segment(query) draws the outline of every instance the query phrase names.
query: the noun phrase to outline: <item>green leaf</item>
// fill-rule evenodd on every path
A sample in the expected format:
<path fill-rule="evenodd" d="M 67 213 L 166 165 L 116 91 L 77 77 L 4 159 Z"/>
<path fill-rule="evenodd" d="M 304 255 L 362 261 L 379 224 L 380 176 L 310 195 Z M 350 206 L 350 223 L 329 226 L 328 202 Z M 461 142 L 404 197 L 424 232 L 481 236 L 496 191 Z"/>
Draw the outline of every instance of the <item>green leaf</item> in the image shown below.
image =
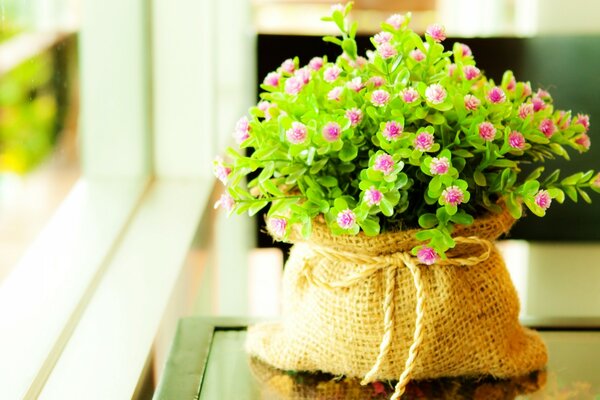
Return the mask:
<path fill-rule="evenodd" d="M 330 42 L 340 46 L 342 46 L 342 40 L 332 36 L 324 36 L 322 40 L 326 42 Z"/>
<path fill-rule="evenodd" d="M 473 153 L 470 152 L 464 149 L 456 149 L 452 151 L 452 155 L 465 158 L 469 158 L 474 156 Z"/>
<path fill-rule="evenodd" d="M 549 187 L 548 192 L 551 197 L 551 198 L 555 198 L 558 202 L 562 204 L 563 203 L 565 198 L 565 194 L 561 189 L 555 188 L 550 188 Z"/>
<path fill-rule="evenodd" d="M 584 174 L 581 171 L 563 179 L 561 182 L 562 185 L 568 185 L 568 186 L 577 184 Z"/>
<path fill-rule="evenodd" d="M 587 203 L 591 205 L 592 201 L 587 192 L 580 188 L 577 188 L 577 190 L 582 199 Z"/>
<path fill-rule="evenodd" d="M 344 21 L 344 17 L 341 11 L 337 10 L 335 10 L 332 15 L 332 18 L 338 27 L 340 31 L 345 32 Z"/>
<path fill-rule="evenodd" d="M 432 228 L 438 224 L 438 221 L 436 215 L 431 213 L 427 213 L 421 215 L 418 220 L 419 226 L 420 226 L 425 229 L 429 229 Z"/>
<path fill-rule="evenodd" d="M 469 225 L 473 223 L 474 219 L 471 215 L 462 210 L 461 210 L 451 217 L 451 221 L 455 223 L 465 225 Z"/>
<path fill-rule="evenodd" d="M 386 216 L 392 216 L 394 212 L 393 207 L 393 205 L 384 197 L 381 201 L 379 205 L 379 207 L 382 213 Z"/>
<path fill-rule="evenodd" d="M 352 59 L 356 59 L 357 53 L 357 46 L 355 40 L 348 38 L 343 40 L 342 44 L 342 48 L 347 55 Z"/>
<path fill-rule="evenodd" d="M 516 195 L 514 193 L 510 193 L 510 194 L 506 199 L 506 205 L 508 210 L 512 217 L 516 219 L 520 219 L 522 215 L 522 208 L 520 204 L 518 203 Z"/>
<path fill-rule="evenodd" d="M 248 215 L 251 216 L 255 215 L 257 213 L 266 206 L 269 202 L 265 200 L 261 200 L 253 202 L 252 203 L 248 210 Z"/>
<path fill-rule="evenodd" d="M 273 162 L 267 162 L 258 177 L 258 182 L 262 183 L 272 177 L 275 170 L 275 163 Z"/>
<path fill-rule="evenodd" d="M 564 193 L 574 202 L 577 202 L 578 198 L 577 192 L 575 188 L 572 186 L 564 186 L 563 189 Z"/>
<path fill-rule="evenodd" d="M 527 181 L 532 180 L 537 180 L 541 175 L 544 170 L 544 166 L 540 166 L 530 173 L 525 180 Z"/>
<path fill-rule="evenodd" d="M 380 226 L 378 222 L 374 219 L 369 218 L 359 222 L 360 227 L 361 227 L 367 236 L 374 236 L 380 233 Z"/>
<path fill-rule="evenodd" d="M 331 176 L 322 176 L 318 178 L 317 177 L 317 182 L 323 186 L 326 187 L 334 187 L 338 185 L 338 181 L 335 177 Z"/>
<path fill-rule="evenodd" d="M 339 154 L 339 159 L 344 162 L 348 162 L 353 160 L 354 159 L 355 159 L 358 154 L 358 147 L 348 140 L 345 140 L 342 148 Z"/>
<path fill-rule="evenodd" d="M 487 181 L 485 175 L 479 170 L 475 170 L 474 175 L 474 179 L 476 184 L 483 187 L 487 185 Z"/>

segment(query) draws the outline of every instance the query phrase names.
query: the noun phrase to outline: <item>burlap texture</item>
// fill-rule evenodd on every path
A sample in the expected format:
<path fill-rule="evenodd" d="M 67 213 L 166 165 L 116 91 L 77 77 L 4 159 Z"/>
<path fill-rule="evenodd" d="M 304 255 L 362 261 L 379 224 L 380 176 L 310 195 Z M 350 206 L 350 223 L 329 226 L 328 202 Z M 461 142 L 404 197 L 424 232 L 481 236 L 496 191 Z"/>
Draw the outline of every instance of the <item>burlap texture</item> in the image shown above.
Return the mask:
<path fill-rule="evenodd" d="M 321 371 L 337 375 L 362 378 L 370 372 L 378 357 L 384 331 L 386 280 L 387 268 L 382 268 L 350 286 L 332 289 L 314 285 L 308 275 L 324 282 L 340 281 L 363 269 L 365 265 L 344 261 L 333 262 L 330 258 L 320 256 L 310 248 L 316 247 L 377 257 L 409 252 L 419 242 L 413 237 L 417 230 L 386 233 L 373 237 L 332 235 L 325 226 L 316 223 L 309 241 L 296 241 L 285 268 L 283 282 L 283 313 L 281 322 L 257 324 L 249 329 L 246 347 L 250 354 L 282 370 L 301 371 Z M 546 348 L 538 334 L 521 326 L 518 321 L 519 305 L 517 295 L 503 260 L 493 245 L 487 259 L 474 265 L 419 265 L 426 310 L 423 316 L 422 341 L 412 367 L 411 378 L 416 380 L 463 376 L 490 376 L 498 378 L 521 376 L 544 367 L 547 361 Z M 417 296 L 413 276 L 409 269 L 396 266 L 394 274 L 393 321 L 389 349 L 371 380 L 397 380 L 403 372 L 415 330 Z M 471 226 L 458 226 L 453 236 L 482 238 L 492 241 L 509 229 L 515 221 L 505 212 L 475 220 Z M 477 245 L 462 245 L 448 255 L 457 259 L 483 250 Z"/>

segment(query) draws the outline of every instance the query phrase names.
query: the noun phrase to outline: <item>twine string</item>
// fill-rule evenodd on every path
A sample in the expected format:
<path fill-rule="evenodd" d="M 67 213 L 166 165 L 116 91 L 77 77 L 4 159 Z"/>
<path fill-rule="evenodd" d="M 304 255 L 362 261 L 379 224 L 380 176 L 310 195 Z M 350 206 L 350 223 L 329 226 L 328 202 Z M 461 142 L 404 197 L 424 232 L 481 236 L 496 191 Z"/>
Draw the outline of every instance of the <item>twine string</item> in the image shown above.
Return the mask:
<path fill-rule="evenodd" d="M 424 326 L 423 322 L 426 310 L 425 293 L 419 261 L 408 252 L 402 251 L 382 256 L 371 256 L 367 254 L 355 253 L 312 245 L 306 245 L 305 249 L 307 258 L 318 256 L 331 262 L 349 263 L 362 266 L 359 271 L 350 271 L 347 275 L 336 281 L 326 281 L 315 275 L 310 267 L 310 263 L 304 263 L 303 274 L 312 285 L 328 290 L 332 290 L 351 287 L 369 278 L 378 271 L 385 270 L 385 296 L 383 305 L 384 311 L 384 331 L 376 361 L 370 370 L 361 381 L 363 385 L 374 381 L 388 355 L 391 348 L 393 329 L 395 325 L 395 305 L 394 296 L 399 269 L 406 266 L 411 273 L 416 292 L 415 323 L 413 338 L 403 370 L 390 400 L 397 400 L 401 397 L 410 381 L 424 336 Z M 493 247 L 492 243 L 488 240 L 472 236 L 453 238 L 457 244 L 468 245 L 479 245 L 483 251 L 477 256 L 460 257 L 461 253 L 457 251 L 454 257 L 439 260 L 435 265 L 468 266 L 475 265 L 489 258 Z"/>

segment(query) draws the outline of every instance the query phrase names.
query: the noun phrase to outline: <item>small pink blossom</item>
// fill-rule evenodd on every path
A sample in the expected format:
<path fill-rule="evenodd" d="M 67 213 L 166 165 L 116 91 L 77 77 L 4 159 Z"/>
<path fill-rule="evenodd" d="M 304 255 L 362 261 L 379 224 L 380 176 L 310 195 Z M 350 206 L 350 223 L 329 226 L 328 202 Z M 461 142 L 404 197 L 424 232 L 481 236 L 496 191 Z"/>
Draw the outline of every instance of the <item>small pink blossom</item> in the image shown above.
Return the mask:
<path fill-rule="evenodd" d="M 341 86 L 337 86 L 330 90 L 327 95 L 327 98 L 332 101 L 340 101 L 342 96 L 343 91 L 343 87 Z"/>
<path fill-rule="evenodd" d="M 395 47 L 391 45 L 388 43 L 384 43 L 379 46 L 377 50 L 383 59 L 388 59 L 397 55 L 398 53 Z"/>
<path fill-rule="evenodd" d="M 310 60 L 308 65 L 311 70 L 316 71 L 320 70 L 322 68 L 323 64 L 323 59 L 320 57 L 315 57 Z"/>
<path fill-rule="evenodd" d="M 403 131 L 403 126 L 399 123 L 395 121 L 388 121 L 390 122 L 386 122 L 385 126 L 382 132 L 382 134 L 386 139 L 390 141 L 398 139 L 401 135 Z"/>
<path fill-rule="evenodd" d="M 363 199 L 369 206 L 378 205 L 379 205 L 382 199 L 383 199 L 383 195 L 381 191 L 378 190 L 373 187 L 371 187 L 371 188 L 365 191 Z"/>
<path fill-rule="evenodd" d="M 356 223 L 356 217 L 355 213 L 351 210 L 349 209 L 345 209 L 347 210 L 340 211 L 337 216 L 337 223 L 340 228 L 348 230 L 354 227 Z"/>
<path fill-rule="evenodd" d="M 296 77 L 290 77 L 285 83 L 285 93 L 286 93 L 290 95 L 295 95 L 299 94 L 303 87 L 304 86 L 301 79 Z"/>
<path fill-rule="evenodd" d="M 472 111 L 476 110 L 479 106 L 480 104 L 480 100 L 476 97 L 473 95 L 468 94 L 464 96 L 464 104 L 466 109 Z"/>
<path fill-rule="evenodd" d="M 418 93 L 414 88 L 410 87 L 409 88 L 405 88 L 400 94 L 402 99 L 405 103 L 412 103 L 418 99 L 419 98 L 419 94 Z"/>
<path fill-rule="evenodd" d="M 529 103 L 522 103 L 519 107 L 518 112 L 519 118 L 524 119 L 525 119 L 529 116 L 533 115 L 534 111 L 533 106 L 533 104 Z"/>
<path fill-rule="evenodd" d="M 590 182 L 591 186 L 595 187 L 596 188 L 600 188 L 600 173 L 598 173 L 594 179 Z"/>
<path fill-rule="evenodd" d="M 295 76 L 301 80 L 304 85 L 308 83 L 310 81 L 311 75 L 310 71 L 306 66 L 295 71 L 294 76 Z"/>
<path fill-rule="evenodd" d="M 580 145 L 586 150 L 588 150 L 589 149 L 591 145 L 591 141 L 590 138 L 587 133 L 584 133 L 576 139 L 575 142 L 576 143 Z"/>
<path fill-rule="evenodd" d="M 268 86 L 273 86 L 275 87 L 279 85 L 279 82 L 281 78 L 280 74 L 276 72 L 269 72 L 262 83 Z"/>
<path fill-rule="evenodd" d="M 559 118 L 558 118 L 556 123 L 559 128 L 563 130 L 568 128 L 569 127 L 571 123 L 571 119 L 570 114 L 564 111 L 560 111 L 559 114 Z"/>
<path fill-rule="evenodd" d="M 385 80 L 383 77 L 379 76 L 374 76 L 370 78 L 368 82 L 370 83 L 376 88 L 380 87 L 385 84 Z"/>
<path fill-rule="evenodd" d="M 388 175 L 393 172 L 395 163 L 392 157 L 388 154 L 381 154 L 376 157 L 374 162 L 373 169 L 379 171 L 381 171 L 384 175 Z"/>
<path fill-rule="evenodd" d="M 356 77 L 354 78 L 345 85 L 351 90 L 358 92 L 364 88 L 364 85 L 360 77 Z"/>
<path fill-rule="evenodd" d="M 523 150 L 525 147 L 526 142 L 524 137 L 523 134 L 517 131 L 513 131 L 509 134 L 508 138 L 508 142 L 510 146 L 511 147 L 518 150 Z"/>
<path fill-rule="evenodd" d="M 339 139 L 341 135 L 341 127 L 338 123 L 334 122 L 329 122 L 323 127 L 322 132 L 322 134 L 325 140 L 329 142 L 333 142 Z"/>
<path fill-rule="evenodd" d="M 393 36 L 390 32 L 384 31 L 383 31 L 376 34 L 373 39 L 374 40 L 376 44 L 380 45 L 384 43 L 389 43 Z"/>
<path fill-rule="evenodd" d="M 544 99 L 550 99 L 551 96 L 550 95 L 547 91 L 542 89 L 538 89 L 537 93 L 536 91 L 536 96 L 541 98 Z"/>
<path fill-rule="evenodd" d="M 215 209 L 220 207 L 228 212 L 232 211 L 235 205 L 235 201 L 232 196 L 227 193 L 221 195 L 219 200 L 215 203 L 214 207 Z"/>
<path fill-rule="evenodd" d="M 213 167 L 213 172 L 216 177 L 225 185 L 227 184 L 228 178 L 232 171 L 230 167 L 228 167 L 223 164 L 223 160 L 219 157 L 215 160 Z"/>
<path fill-rule="evenodd" d="M 388 103 L 390 99 L 390 95 L 387 91 L 379 89 L 380 90 L 375 90 L 371 95 L 371 100 L 372 104 L 378 107 L 380 107 L 384 106 Z"/>
<path fill-rule="evenodd" d="M 293 60 L 291 59 L 286 59 L 281 65 L 281 70 L 286 73 L 291 74 L 295 71 L 295 64 Z"/>
<path fill-rule="evenodd" d="M 431 247 L 427 246 L 422 246 L 417 252 L 417 257 L 420 263 L 427 265 L 431 265 L 435 264 L 438 260 L 439 256 L 435 250 Z"/>
<path fill-rule="evenodd" d="M 464 202 L 464 194 L 461 188 L 457 186 L 453 185 L 446 188 L 442 193 L 442 200 L 444 204 L 447 204 L 452 206 L 456 206 Z"/>
<path fill-rule="evenodd" d="M 590 124 L 589 119 L 589 115 L 581 114 L 582 113 L 578 114 L 577 115 L 574 122 L 574 123 L 582 125 L 585 129 L 586 133 L 589 129 Z"/>
<path fill-rule="evenodd" d="M 506 87 L 507 90 L 511 92 L 513 92 L 516 88 L 516 81 L 514 77 L 512 77 L 508 83 Z"/>
<path fill-rule="evenodd" d="M 404 22 L 405 21 L 405 17 L 399 14 L 393 14 L 385 21 L 392 26 L 397 30 L 399 29 Z"/>
<path fill-rule="evenodd" d="M 368 62 L 366 58 L 361 56 L 357 56 L 355 60 L 351 60 L 350 65 L 355 68 L 360 69 L 362 69 Z"/>
<path fill-rule="evenodd" d="M 326 69 L 325 70 L 323 76 L 325 81 L 330 83 L 333 82 L 338 79 L 338 78 L 342 71 L 341 68 L 336 65 L 333 66 Z"/>
<path fill-rule="evenodd" d="M 269 101 L 260 101 L 257 106 L 258 109 L 263 112 L 265 120 L 268 121 L 271 119 L 271 115 L 269 111 L 273 106 Z"/>
<path fill-rule="evenodd" d="M 450 166 L 450 163 L 447 157 L 442 157 L 438 158 L 433 158 L 431 161 L 430 167 L 430 171 L 432 175 L 442 175 L 446 174 L 449 170 Z"/>
<path fill-rule="evenodd" d="M 293 144 L 299 144 L 304 143 L 308 134 L 307 126 L 297 121 L 293 121 L 291 127 L 291 128 L 286 131 L 286 136 L 289 142 Z"/>
<path fill-rule="evenodd" d="M 460 47 L 460 50 L 463 57 L 468 57 L 472 56 L 472 52 L 469 46 L 465 44 L 461 43 L 459 43 Z"/>
<path fill-rule="evenodd" d="M 345 115 L 348 119 L 350 122 L 352 127 L 356 127 L 362 120 L 363 116 L 362 110 L 355 107 L 346 111 Z"/>
<path fill-rule="evenodd" d="M 433 40 L 437 42 L 441 42 L 445 40 L 446 38 L 446 34 L 445 29 L 442 25 L 438 24 L 433 24 L 428 26 L 426 30 L 426 34 L 430 36 Z"/>
<path fill-rule="evenodd" d="M 337 11 L 342 12 L 344 11 L 344 5 L 340 3 L 335 4 L 331 5 L 330 10 L 333 12 Z"/>
<path fill-rule="evenodd" d="M 240 144 L 247 140 L 250 136 L 251 127 L 250 127 L 248 118 L 244 116 L 237 121 L 235 128 L 234 137 L 239 145 Z"/>
<path fill-rule="evenodd" d="M 535 195 L 534 200 L 535 204 L 537 205 L 544 210 L 548 209 L 550 207 L 552 200 L 550 194 L 545 190 L 541 190 Z"/>
<path fill-rule="evenodd" d="M 428 86 L 425 92 L 425 95 L 428 101 L 433 104 L 438 104 L 442 103 L 445 99 L 447 95 L 446 90 L 439 84 L 433 84 Z"/>
<path fill-rule="evenodd" d="M 273 217 L 268 220 L 267 224 L 268 230 L 276 239 L 280 239 L 284 237 L 286 233 L 287 224 L 287 220 L 284 218 Z"/>
<path fill-rule="evenodd" d="M 416 137 L 414 141 L 414 148 L 420 151 L 423 152 L 429 151 L 435 143 L 434 136 L 432 133 L 426 132 L 420 132 Z"/>
<path fill-rule="evenodd" d="M 487 122 L 484 122 L 480 123 L 478 127 L 479 135 L 483 140 L 488 141 L 493 141 L 495 137 L 496 133 L 496 129 L 492 123 L 485 121 Z"/>
<path fill-rule="evenodd" d="M 448 65 L 448 76 L 453 77 L 455 73 L 457 68 L 457 65 L 454 63 L 452 63 Z"/>
<path fill-rule="evenodd" d="M 472 80 L 476 78 L 480 75 L 480 71 L 477 67 L 469 65 L 468 65 L 463 68 L 463 72 L 467 80 Z"/>
<path fill-rule="evenodd" d="M 549 138 L 556 132 L 556 128 L 554 124 L 551 119 L 545 119 L 541 121 L 539 125 L 539 129 L 545 136 Z"/>
<path fill-rule="evenodd" d="M 425 55 L 422 51 L 418 49 L 413 49 L 409 54 L 410 57 L 416 61 L 419 62 L 425 59 Z"/>
<path fill-rule="evenodd" d="M 487 93 L 487 97 L 488 101 L 494 104 L 497 104 L 505 102 L 506 98 L 506 96 L 504 92 L 501 88 L 497 86 L 493 88 Z"/>
<path fill-rule="evenodd" d="M 532 90 L 531 85 L 529 82 L 525 82 L 523 86 L 523 97 L 527 97 L 531 95 L 532 94 Z"/>
<path fill-rule="evenodd" d="M 536 95 L 532 97 L 532 101 L 534 112 L 537 112 L 545 108 L 546 106 L 544 100 Z"/>

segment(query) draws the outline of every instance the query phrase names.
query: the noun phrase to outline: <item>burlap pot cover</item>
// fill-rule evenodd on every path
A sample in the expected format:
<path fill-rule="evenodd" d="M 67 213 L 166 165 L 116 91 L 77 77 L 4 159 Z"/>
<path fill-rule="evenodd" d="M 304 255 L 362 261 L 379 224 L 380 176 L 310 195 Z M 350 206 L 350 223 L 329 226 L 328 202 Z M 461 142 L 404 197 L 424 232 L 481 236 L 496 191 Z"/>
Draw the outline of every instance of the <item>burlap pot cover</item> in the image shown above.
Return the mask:
<path fill-rule="evenodd" d="M 519 305 L 517 295 L 503 260 L 491 241 L 510 229 L 514 221 L 508 212 L 476 219 L 471 226 L 458 226 L 454 233 L 458 245 L 447 258 L 431 266 L 421 265 L 410 253 L 410 249 L 419 243 L 413 236 L 418 230 L 408 230 L 375 236 L 333 236 L 324 225 L 315 224 L 309 241 L 296 240 L 285 268 L 283 280 L 283 313 L 281 322 L 259 324 L 249 328 L 246 346 L 250 354 L 282 370 L 303 371 L 321 371 L 337 375 L 362 378 L 364 383 L 380 380 L 398 380 L 394 399 L 400 396 L 409 380 L 464 376 L 491 376 L 499 378 L 521 376 L 544 367 L 548 359 L 545 345 L 537 333 L 521 326 L 518 321 Z"/>

